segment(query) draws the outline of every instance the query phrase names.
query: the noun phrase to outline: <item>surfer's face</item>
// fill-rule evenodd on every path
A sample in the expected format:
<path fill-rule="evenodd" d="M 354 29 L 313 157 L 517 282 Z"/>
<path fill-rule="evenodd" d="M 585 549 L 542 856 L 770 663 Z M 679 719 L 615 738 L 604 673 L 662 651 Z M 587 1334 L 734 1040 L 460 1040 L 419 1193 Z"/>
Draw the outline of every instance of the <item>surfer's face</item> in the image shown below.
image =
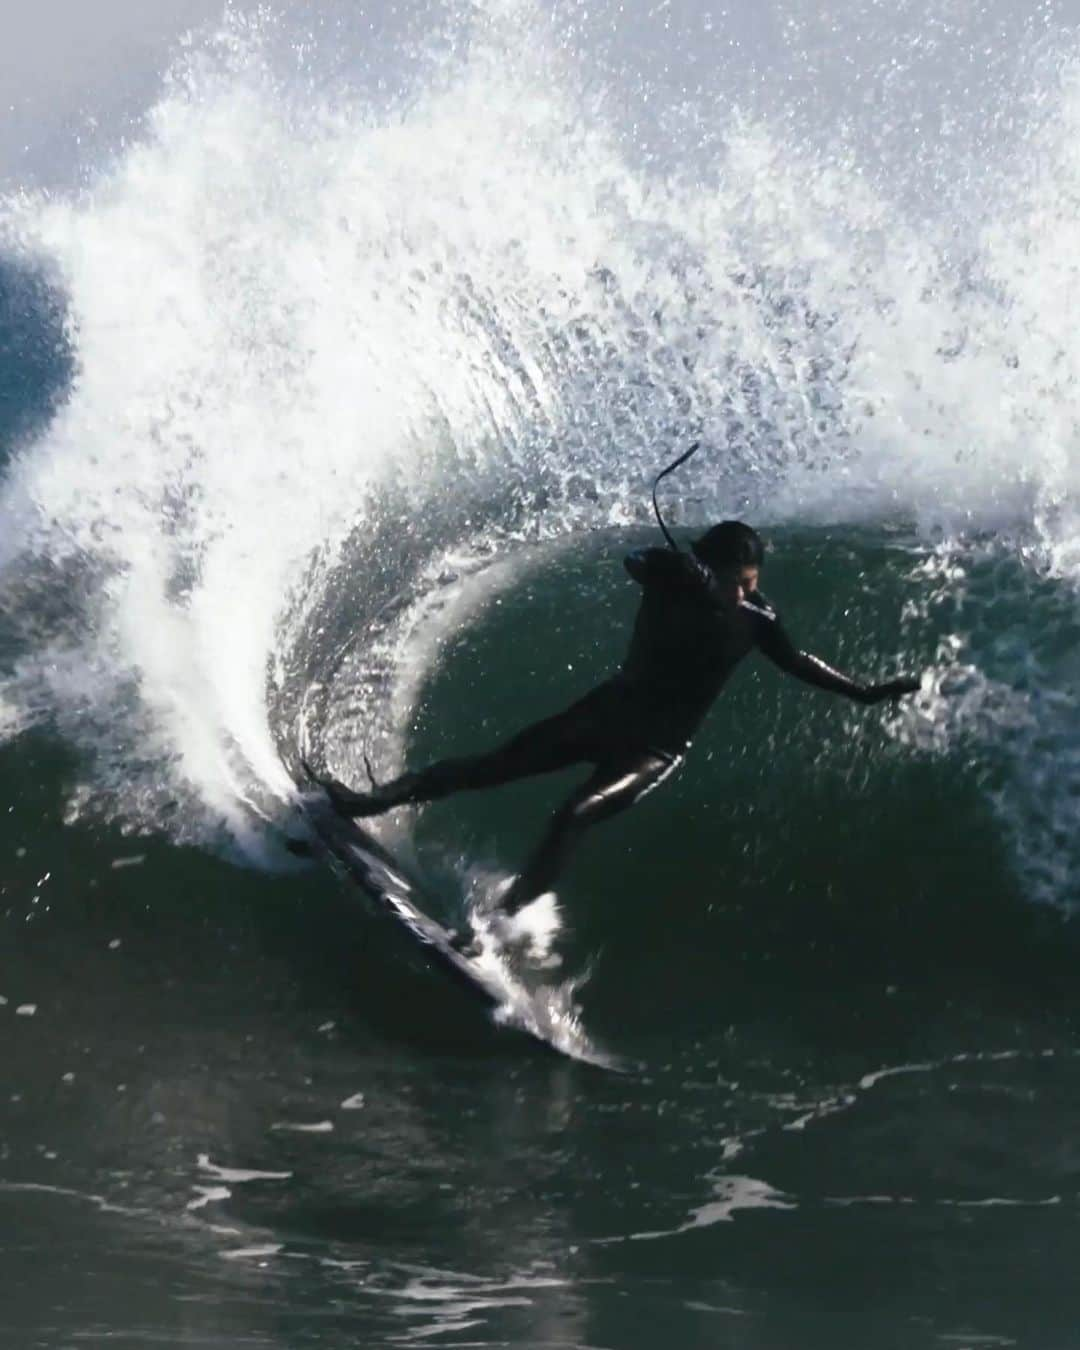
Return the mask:
<path fill-rule="evenodd" d="M 722 599 L 730 608 L 734 608 L 743 601 L 749 598 L 757 589 L 759 581 L 759 568 L 752 566 L 742 566 L 719 574 L 718 581 Z"/>

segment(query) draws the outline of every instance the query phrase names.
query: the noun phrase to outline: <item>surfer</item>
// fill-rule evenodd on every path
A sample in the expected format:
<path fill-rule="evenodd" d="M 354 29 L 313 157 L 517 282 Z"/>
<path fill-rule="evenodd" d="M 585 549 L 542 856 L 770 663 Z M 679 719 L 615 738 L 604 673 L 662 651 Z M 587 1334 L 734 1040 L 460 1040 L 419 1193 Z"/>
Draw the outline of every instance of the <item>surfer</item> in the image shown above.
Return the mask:
<path fill-rule="evenodd" d="M 569 854 L 588 828 L 625 810 L 666 779 L 681 764 L 695 731 L 736 666 L 752 651 L 758 650 L 785 672 L 814 687 L 869 705 L 915 692 L 920 682 L 906 677 L 878 684 L 861 684 L 797 647 L 757 588 L 765 550 L 759 534 L 742 522 L 725 520 L 693 542 L 690 554 L 674 549 L 646 548 L 627 555 L 625 568 L 642 592 L 628 653 L 618 672 L 562 712 L 532 725 L 488 753 L 446 760 L 359 793 L 330 778 L 318 777 L 341 816 L 370 817 L 397 806 L 435 800 L 463 790 L 486 788 L 585 762 L 594 765 L 590 775 L 555 812 L 536 850 L 498 902 L 510 914 L 551 889 Z"/>

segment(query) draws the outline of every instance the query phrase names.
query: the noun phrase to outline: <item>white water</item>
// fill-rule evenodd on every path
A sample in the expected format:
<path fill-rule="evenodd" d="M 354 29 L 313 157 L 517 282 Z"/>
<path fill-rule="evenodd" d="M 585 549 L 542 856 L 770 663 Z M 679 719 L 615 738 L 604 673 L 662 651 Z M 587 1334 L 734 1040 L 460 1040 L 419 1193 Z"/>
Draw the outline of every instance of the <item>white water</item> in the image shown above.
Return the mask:
<path fill-rule="evenodd" d="M 720 94 L 686 118 L 694 163 L 642 163 L 607 105 L 619 102 L 586 52 L 559 40 L 537 6 L 493 0 L 469 12 L 411 97 L 388 108 L 310 90 L 302 71 L 270 66 L 261 32 L 236 22 L 182 58 L 143 135 L 74 197 L 12 199 L 1 208 L 9 253 L 48 261 L 67 296 L 78 375 L 52 427 L 13 462 L 3 488 L 0 558 L 22 658 L 0 693 L 5 735 L 46 719 L 85 753 L 83 780 L 70 803 L 142 827 L 259 850 L 258 812 L 273 812 L 290 789 L 280 758 L 314 677 L 391 652 L 368 697 L 332 707 L 331 747 L 391 703 L 399 725 L 419 676 L 406 633 L 464 551 L 644 518 L 650 474 L 692 435 L 708 443 L 681 480 L 688 521 L 737 510 L 762 521 L 906 522 L 962 574 L 957 583 L 992 617 L 994 588 L 967 584 L 967 539 L 1017 556 L 1031 577 L 1080 572 L 1075 392 L 1080 366 L 1074 316 L 1080 303 L 1080 59 L 1066 33 L 1017 50 L 989 159 L 955 164 L 964 186 L 937 214 L 907 201 L 861 163 L 855 139 L 791 139 L 784 116 L 741 116 Z M 1065 686 L 1054 708 L 1034 707 L 1019 665 L 964 632 L 942 660 L 937 682 L 968 666 L 980 713 L 935 696 L 896 731 L 920 751 L 947 745 L 985 713 L 979 735 L 1020 727 L 1002 811 L 1044 866 L 1040 894 L 1066 898 L 1072 804 L 1033 843 L 1026 824 L 1063 755 L 1080 783 L 1080 717 Z M 64 618 L 44 630 L 36 619 L 42 589 L 69 597 Z M 377 614 L 400 591 L 409 604 Z"/>

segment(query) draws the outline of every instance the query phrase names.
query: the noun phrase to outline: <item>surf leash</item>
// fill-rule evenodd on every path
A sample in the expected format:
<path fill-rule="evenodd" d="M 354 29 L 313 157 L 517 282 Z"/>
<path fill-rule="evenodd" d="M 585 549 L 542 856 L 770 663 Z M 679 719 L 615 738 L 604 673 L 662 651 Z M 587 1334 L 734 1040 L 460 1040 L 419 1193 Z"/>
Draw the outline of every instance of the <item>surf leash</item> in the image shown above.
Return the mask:
<path fill-rule="evenodd" d="M 666 526 L 660 511 L 657 498 L 657 490 L 661 481 L 691 458 L 700 449 L 701 441 L 695 441 L 687 450 L 663 469 L 656 477 L 653 484 L 652 497 L 654 511 L 660 528 L 670 548 L 677 552 L 679 548 Z"/>

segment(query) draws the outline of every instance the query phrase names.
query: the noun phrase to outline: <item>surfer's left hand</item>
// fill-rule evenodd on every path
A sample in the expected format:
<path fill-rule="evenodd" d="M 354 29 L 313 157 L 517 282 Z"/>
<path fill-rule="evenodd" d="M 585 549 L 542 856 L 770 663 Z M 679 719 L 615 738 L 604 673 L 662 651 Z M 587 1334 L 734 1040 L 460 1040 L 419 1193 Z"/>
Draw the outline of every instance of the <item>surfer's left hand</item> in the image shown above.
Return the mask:
<path fill-rule="evenodd" d="M 865 701 L 868 705 L 873 705 L 886 700 L 894 700 L 919 691 L 921 684 L 920 680 L 911 678 L 900 678 L 872 686 L 867 690 Z"/>

